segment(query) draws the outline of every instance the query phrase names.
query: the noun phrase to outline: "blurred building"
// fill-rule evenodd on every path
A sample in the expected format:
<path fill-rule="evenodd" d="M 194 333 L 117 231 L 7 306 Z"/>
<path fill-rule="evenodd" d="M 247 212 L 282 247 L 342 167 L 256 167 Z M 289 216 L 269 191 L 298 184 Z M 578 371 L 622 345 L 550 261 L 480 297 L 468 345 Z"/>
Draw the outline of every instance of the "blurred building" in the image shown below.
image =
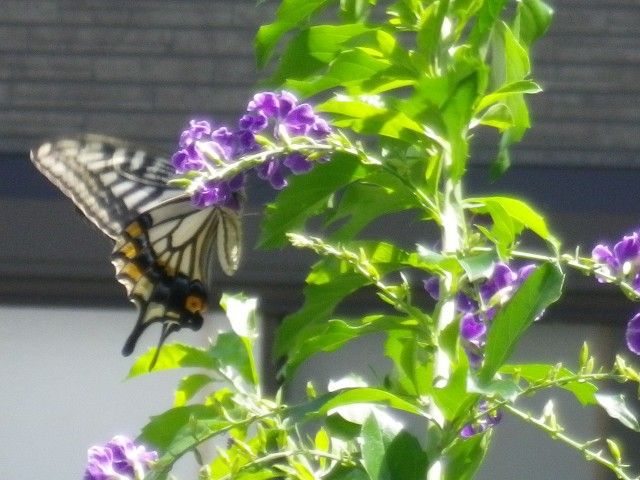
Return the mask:
<path fill-rule="evenodd" d="M 116 378 L 125 376 L 129 362 L 118 357 L 120 344 L 136 317 L 109 265 L 110 242 L 76 215 L 71 204 L 31 167 L 27 151 L 45 138 L 81 132 L 100 132 L 171 150 L 188 119 L 196 117 L 234 123 L 264 75 L 255 69 L 252 48 L 256 26 L 272 18 L 276 1 L 257 6 L 253 0 L 140 0 L 3 0 L 0 4 L 0 240 L 0 351 L 3 412 L 0 417 L 0 478 L 69 478 L 82 472 L 85 448 L 119 433 L 119 419 L 133 435 L 152 411 L 144 403 L 151 396 L 158 410 L 170 406 L 170 386 L 165 382 L 115 385 L 109 366 L 119 369 Z M 550 32 L 534 50 L 534 75 L 546 92 L 531 99 L 534 127 L 513 154 L 514 166 L 497 184 L 489 183 L 485 167 L 494 152 L 494 138 L 478 138 L 471 169 L 470 190 L 522 194 L 548 215 L 552 228 L 569 245 L 582 244 L 587 252 L 596 241 L 616 238 L 640 224 L 640 4 L 635 0 L 556 0 L 557 15 Z M 530 331 L 519 356 L 531 361 L 547 359 L 547 348 L 571 363 L 584 336 L 594 342 L 604 362 L 611 362 L 612 351 L 622 348 L 623 327 L 634 307 L 612 289 L 600 288 L 590 279 L 570 278 L 567 299 L 553 309 L 545 324 Z M 290 251 L 253 252 L 260 210 L 272 193 L 259 186 L 251 191 L 246 227 L 246 258 L 237 277 L 220 279 L 220 288 L 243 289 L 261 295 L 267 332 L 301 301 L 299 286 L 313 257 Z M 578 455 L 517 424 L 506 424 L 481 478 L 574 479 L 606 479 L 608 472 L 583 466 Z M 585 438 L 608 431 L 609 425 L 593 412 L 587 425 L 575 425 Z M 323 379 L 333 372 L 321 357 L 310 370 Z M 119 408 L 105 410 L 99 400 L 114 404 L 111 395 L 134 400 L 118 402 Z M 374 341 L 358 348 L 373 354 L 379 351 Z M 391 236 L 401 221 L 382 226 Z M 135 402 L 135 420 L 124 418 Z M 355 363 L 347 351 L 343 359 L 345 366 Z"/>

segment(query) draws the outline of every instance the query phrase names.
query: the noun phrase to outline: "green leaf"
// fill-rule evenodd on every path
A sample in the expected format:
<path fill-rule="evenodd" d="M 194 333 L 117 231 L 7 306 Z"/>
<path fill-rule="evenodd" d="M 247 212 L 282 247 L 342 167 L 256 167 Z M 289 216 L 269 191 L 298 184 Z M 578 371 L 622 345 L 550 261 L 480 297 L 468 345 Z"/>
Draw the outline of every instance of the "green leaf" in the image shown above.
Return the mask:
<path fill-rule="evenodd" d="M 421 480 L 426 478 L 426 473 L 428 461 L 427 455 L 422 449 L 418 440 L 406 430 L 402 430 L 395 436 L 387 446 L 385 459 L 391 473 L 391 480 Z"/>
<path fill-rule="evenodd" d="M 421 23 L 417 35 L 417 52 L 430 62 L 441 43 L 442 26 L 448 10 L 449 4 L 449 0 L 437 0 L 430 5 L 421 13 L 420 18 Z"/>
<path fill-rule="evenodd" d="M 468 43 L 476 50 L 482 50 L 496 25 L 508 0 L 485 0 L 477 15 L 476 20 L 468 38 Z"/>
<path fill-rule="evenodd" d="M 333 471 L 323 478 L 323 480 L 370 480 L 368 474 L 360 467 L 345 467 L 339 464 Z"/>
<path fill-rule="evenodd" d="M 363 24 L 347 24 L 345 25 L 324 25 L 312 26 L 299 32 L 289 43 L 270 82 L 278 85 L 282 84 L 288 79 L 303 79 L 319 72 L 339 54 L 344 50 L 346 44 L 352 39 L 371 30 Z"/>
<path fill-rule="evenodd" d="M 167 443 L 166 448 L 157 447 L 162 451 L 166 451 L 151 468 L 150 472 L 145 476 L 145 480 L 165 480 L 174 463 L 187 453 L 191 452 L 199 445 L 206 440 L 229 431 L 233 425 L 227 421 L 213 418 L 211 419 L 202 419 L 189 421 L 188 417 L 178 431 L 171 430 L 162 435 L 163 442 Z M 144 432 L 137 440 L 144 443 L 150 444 L 154 444 L 151 440 L 147 440 L 147 437 Z M 169 436 L 171 437 L 170 442 L 165 441 Z M 192 406 L 205 408 L 204 406 Z M 190 407 L 180 407 L 185 409 Z"/>
<path fill-rule="evenodd" d="M 321 451 L 327 453 L 331 451 L 331 440 L 329 435 L 324 428 L 320 428 L 317 432 L 315 436 L 314 443 L 316 450 Z M 326 465 L 327 459 L 323 457 L 319 459 L 320 466 L 323 470 Z"/>
<path fill-rule="evenodd" d="M 330 392 L 307 401 L 287 408 L 286 416 L 290 424 L 301 424 L 313 420 L 326 417 L 331 410 L 354 405 L 361 405 L 357 413 L 367 413 L 365 408 L 380 404 L 426 418 L 430 418 L 420 407 L 399 396 L 393 394 L 387 391 L 371 387 L 356 387 L 352 388 L 346 388 Z"/>
<path fill-rule="evenodd" d="M 475 212 L 490 214 L 494 222 L 505 222 L 504 215 L 508 216 L 511 221 L 515 223 L 515 229 L 514 234 L 519 234 L 523 227 L 527 228 L 552 245 L 557 250 L 560 244 L 559 240 L 551 234 L 546 224 L 544 217 L 528 204 L 521 200 L 508 197 L 480 197 L 466 199 L 464 202 L 465 207 Z"/>
<path fill-rule="evenodd" d="M 355 271 L 352 265 L 343 260 L 327 257 L 314 265 L 306 280 L 304 291 L 305 300 L 301 309 L 285 318 L 278 330 L 274 351 L 277 358 L 296 351 L 299 345 L 305 341 L 310 330 L 328 320 L 336 306 L 348 295 L 371 283 L 370 279 Z M 342 246 L 354 252 L 363 252 L 368 260 L 382 276 L 406 266 L 424 269 L 430 269 L 432 265 L 424 262 L 418 254 L 410 254 L 385 242 L 361 241 Z"/>
<path fill-rule="evenodd" d="M 508 85 L 525 79 L 530 74 L 530 65 L 528 49 L 519 40 L 505 23 L 500 23 L 492 43 L 492 61 L 491 70 L 494 84 L 504 88 Z M 510 111 L 513 121 L 513 126 L 506 130 L 501 138 L 498 155 L 492 167 L 494 174 L 503 172 L 508 168 L 510 160 L 508 150 L 511 145 L 521 140 L 525 132 L 530 126 L 529 111 L 523 94 L 512 94 L 502 100 Z"/>
<path fill-rule="evenodd" d="M 500 368 L 500 372 L 511 375 L 517 375 L 530 383 L 537 383 L 547 380 L 552 372 L 556 372 L 557 378 L 568 377 L 575 375 L 572 371 L 564 367 L 557 369 L 556 365 L 542 364 L 515 364 L 513 365 L 504 365 Z M 577 400 L 583 405 L 592 405 L 597 403 L 595 395 L 598 390 L 597 386 L 588 382 L 575 380 L 567 383 L 558 384 L 558 387 L 573 393 Z"/>
<path fill-rule="evenodd" d="M 417 321 L 413 320 L 408 320 L 404 317 L 391 316 L 379 314 L 366 316 L 359 321 L 347 321 L 339 319 L 332 319 L 327 322 L 305 330 L 302 340 L 296 348 L 290 351 L 285 369 L 285 378 L 291 378 L 298 367 L 311 356 L 321 352 L 331 352 L 337 350 L 350 341 L 375 332 L 398 329 L 416 330 Z"/>
<path fill-rule="evenodd" d="M 300 230 L 308 219 L 326 209 L 329 198 L 339 189 L 367 175 L 367 168 L 354 156 L 343 154 L 335 154 L 330 163 L 318 165 L 310 172 L 304 175 L 291 177 L 287 188 L 281 191 L 273 204 L 268 205 L 262 226 L 259 244 L 261 248 L 272 248 L 281 247 L 287 244 L 286 233 Z"/>
<path fill-rule="evenodd" d="M 507 130 L 514 125 L 513 118 L 509 109 L 505 104 L 495 104 L 488 108 L 482 116 L 477 119 L 478 124 L 495 128 L 501 131 Z"/>
<path fill-rule="evenodd" d="M 427 457 L 416 438 L 403 429 L 397 432 L 387 429 L 381 424 L 375 414 L 370 414 L 362 426 L 361 439 L 362 462 L 371 480 L 421 480 L 425 478 L 427 463 Z"/>
<path fill-rule="evenodd" d="M 430 367 L 432 356 L 425 348 L 421 338 L 411 331 L 393 330 L 388 332 L 388 337 L 385 343 L 384 350 L 385 355 L 393 361 L 395 368 L 391 379 L 394 383 L 394 389 L 409 395 L 418 397 L 431 391 L 433 376 Z"/>
<path fill-rule="evenodd" d="M 485 383 L 492 379 L 494 375 L 509 357 L 523 333 L 543 311 L 560 297 L 564 279 L 564 275 L 557 265 L 550 263 L 545 263 L 536 268 L 517 290 L 511 299 L 498 311 L 488 332 L 484 363 L 478 374 L 478 378 Z"/>
<path fill-rule="evenodd" d="M 341 270 L 342 263 L 332 258 L 325 258 L 313 266 L 311 272 L 306 280 L 307 285 L 303 289 L 305 300 L 301 309 L 285 318 L 278 329 L 274 350 L 277 359 L 295 350 L 294 346 L 305 336 L 302 332 L 308 325 L 319 323 L 328 319 L 336 306 L 349 294 L 370 283 L 367 279 L 349 269 L 347 271 Z"/>
<path fill-rule="evenodd" d="M 359 424 L 350 421 L 346 419 L 338 413 L 332 413 L 326 417 L 325 422 L 326 427 L 332 437 L 335 437 L 342 440 L 353 441 L 357 435 L 359 435 L 361 428 Z"/>
<path fill-rule="evenodd" d="M 466 439 L 459 438 L 448 453 L 449 461 L 447 465 L 447 472 L 448 478 L 459 480 L 469 480 L 473 479 L 484 458 L 488 448 L 491 431 L 487 432 L 489 433 L 474 436 L 470 438 Z"/>
<path fill-rule="evenodd" d="M 522 391 L 521 387 L 511 379 L 494 379 L 484 384 L 478 384 L 470 376 L 467 383 L 467 391 L 469 392 L 481 394 L 486 397 L 496 397 L 511 402 L 515 401 L 518 396 Z"/>
<path fill-rule="evenodd" d="M 221 332 L 218 336 L 214 345 L 210 348 L 209 353 L 218 360 L 221 365 L 233 367 L 246 381 L 255 386 L 257 386 L 259 382 L 258 372 L 253 358 L 251 345 L 246 338 L 240 337 L 233 332 Z"/>
<path fill-rule="evenodd" d="M 201 374 L 194 374 L 182 378 L 175 392 L 174 407 L 184 406 L 189 400 L 205 386 L 215 381 L 215 379 L 207 375 Z"/>
<path fill-rule="evenodd" d="M 286 87 L 297 91 L 304 96 L 310 96 L 338 87 L 353 88 L 357 91 L 362 90 L 357 87 L 365 81 L 369 80 L 377 74 L 389 68 L 391 64 L 389 60 L 382 57 L 381 52 L 373 52 L 362 49 L 353 49 L 342 52 L 329 66 L 327 70 L 313 79 L 298 80 L 292 79 L 287 80 Z"/>
<path fill-rule="evenodd" d="M 596 393 L 595 397 L 598 403 L 607 413 L 612 418 L 616 419 L 626 427 L 640 433 L 640 424 L 636 416 L 628 407 L 626 403 L 625 396 L 621 394 L 616 395 Z"/>
<path fill-rule="evenodd" d="M 340 5 L 343 22 L 362 22 L 366 21 L 373 5 L 375 6 L 376 0 L 340 0 Z"/>
<path fill-rule="evenodd" d="M 397 110 L 396 105 L 389 105 L 376 101 L 370 97 L 362 98 L 345 95 L 339 95 L 325 102 L 317 107 L 318 111 L 333 113 L 335 118 L 333 124 L 340 128 L 348 128 L 360 134 L 379 135 L 390 138 L 415 143 L 416 139 L 424 136 L 423 127 L 404 112 Z M 397 88 L 404 87 L 416 83 L 412 80 L 401 80 L 385 86 Z"/>
<path fill-rule="evenodd" d="M 530 80 L 519 80 L 502 86 L 502 87 L 495 91 L 484 96 L 479 102 L 475 110 L 478 113 L 488 107 L 506 99 L 514 95 L 531 94 L 538 93 L 542 91 L 541 87 L 536 83 Z"/>
<path fill-rule="evenodd" d="M 220 303 L 228 318 L 233 330 L 238 336 L 251 339 L 256 338 L 258 334 L 257 329 L 257 298 L 248 298 L 243 294 L 231 295 L 233 294 L 223 293 Z"/>
<path fill-rule="evenodd" d="M 341 241 L 350 240 L 365 227 L 377 218 L 388 214 L 420 208 L 411 191 L 396 177 L 386 172 L 381 171 L 373 173 L 362 180 L 347 186 L 340 198 L 338 204 L 327 220 L 327 226 L 340 221 L 340 227 L 335 231 L 331 233 L 329 238 L 333 241 Z"/>
<path fill-rule="evenodd" d="M 552 8 L 542 0 L 521 0 L 518 5 L 518 10 L 519 34 L 520 38 L 525 44 L 530 45 L 540 37 L 546 33 L 551 23 L 554 12 Z"/>
<path fill-rule="evenodd" d="M 361 434 L 362 442 L 361 446 L 362 458 L 362 462 L 371 480 L 386 480 L 391 478 L 391 473 L 388 466 L 385 461 L 385 456 L 386 452 L 384 434 L 377 421 L 375 415 L 371 414 L 363 424 Z"/>
<path fill-rule="evenodd" d="M 385 390 L 369 387 L 358 387 L 356 388 L 339 390 L 333 393 L 333 397 L 326 401 L 318 411 L 320 415 L 324 416 L 331 410 L 336 408 L 354 404 L 385 404 L 392 408 L 408 412 L 416 415 L 427 416 L 419 407 L 408 401 Z"/>
<path fill-rule="evenodd" d="M 282 36 L 299 25 L 316 12 L 328 4 L 330 0 L 282 0 L 276 14 L 276 21 L 270 24 L 261 26 L 257 34 L 255 42 L 256 54 L 259 67 L 264 67 L 269 59 Z"/>
<path fill-rule="evenodd" d="M 459 364 L 454 369 L 448 383 L 444 388 L 432 388 L 430 392 L 442 412 L 447 420 L 452 420 L 458 417 L 460 413 L 469 409 L 476 401 L 478 395 L 468 392 L 467 388 L 468 378 L 468 364 Z"/>
<path fill-rule="evenodd" d="M 494 268 L 495 263 L 497 259 L 495 252 L 490 251 L 488 252 L 484 252 L 476 255 L 459 258 L 459 262 L 467 275 L 468 281 L 473 282 L 482 278 L 488 278 L 491 274 Z"/>
<path fill-rule="evenodd" d="M 191 405 L 173 408 L 157 416 L 152 416 L 150 422 L 143 428 L 138 440 L 153 446 L 163 452 L 167 451 L 170 445 L 176 438 L 181 429 L 188 425 L 191 418 L 199 420 L 210 419 L 217 419 L 219 416 L 218 412 L 212 407 L 203 405 Z M 228 421 L 221 421 L 221 424 L 228 425 Z"/>
<path fill-rule="evenodd" d="M 194 367 L 210 369 L 214 369 L 218 366 L 216 360 L 210 357 L 205 349 L 199 348 L 184 344 L 176 343 L 173 344 L 163 345 L 154 368 L 153 372 L 179 368 Z M 150 349 L 144 354 L 137 358 L 130 370 L 127 378 L 129 378 L 150 373 L 148 368 L 156 352 L 156 347 Z"/>

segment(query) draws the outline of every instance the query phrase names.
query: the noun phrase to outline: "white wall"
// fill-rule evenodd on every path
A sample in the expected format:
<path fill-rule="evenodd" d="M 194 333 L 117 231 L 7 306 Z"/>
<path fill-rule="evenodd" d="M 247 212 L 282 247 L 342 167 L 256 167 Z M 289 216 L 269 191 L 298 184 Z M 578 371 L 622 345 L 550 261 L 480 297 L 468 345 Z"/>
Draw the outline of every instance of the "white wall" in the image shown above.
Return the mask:
<path fill-rule="evenodd" d="M 0 307 L 0 463 L 0 480 L 40 479 L 65 480 L 81 478 L 86 464 L 86 450 L 92 445 L 105 443 L 118 433 L 135 437 L 150 415 L 160 413 L 170 407 L 173 401 L 173 388 L 181 375 L 177 372 L 161 372 L 123 382 L 134 359 L 121 357 L 120 350 L 135 321 L 135 309 L 26 308 Z M 172 338 L 192 342 L 201 341 L 215 329 L 209 318 L 200 333 L 186 331 L 174 334 Z M 135 354 L 143 352 L 158 340 L 158 326 L 152 326 L 143 335 Z M 179 477 L 186 480 L 196 478 L 190 457 L 177 471 Z"/>

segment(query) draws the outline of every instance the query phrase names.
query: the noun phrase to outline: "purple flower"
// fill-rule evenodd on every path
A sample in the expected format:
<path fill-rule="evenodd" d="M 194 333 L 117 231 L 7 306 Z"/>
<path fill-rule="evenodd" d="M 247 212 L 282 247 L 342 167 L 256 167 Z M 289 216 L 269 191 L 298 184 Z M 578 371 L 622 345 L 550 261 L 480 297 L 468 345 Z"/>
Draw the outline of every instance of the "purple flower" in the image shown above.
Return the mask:
<path fill-rule="evenodd" d="M 215 169 L 223 169 L 247 154 L 259 154 L 266 144 L 279 147 L 282 141 L 279 137 L 284 134 L 291 136 L 307 136 L 315 140 L 323 139 L 332 132 L 328 123 L 317 115 L 309 104 L 299 104 L 297 98 L 289 92 L 258 92 L 249 103 L 246 112 L 240 119 L 238 129 L 233 130 L 223 126 L 214 130 L 208 121 L 190 120 L 188 128 L 183 131 L 180 138 L 180 150 L 172 156 L 172 163 L 178 174 L 187 174 L 188 184 L 198 186 L 192 194 L 193 205 L 203 208 L 213 205 L 239 209 L 239 198 L 236 194 L 244 183 L 244 174 L 220 181 Z M 297 175 L 311 171 L 315 162 L 327 161 L 327 158 L 314 158 L 312 162 L 307 155 L 298 150 L 268 157 L 263 161 L 261 156 L 254 157 L 254 161 L 263 162 L 253 168 L 260 178 L 268 180 L 274 189 L 283 189 L 287 184 L 286 175 L 290 172 Z M 282 150 L 286 151 L 291 146 L 287 144 Z M 271 140 L 267 137 L 271 127 Z"/>
<path fill-rule="evenodd" d="M 637 313 L 629 322 L 627 326 L 626 333 L 626 340 L 629 350 L 638 355 L 640 355 L 640 313 Z"/>
<path fill-rule="evenodd" d="M 640 237 L 638 232 L 634 232 L 630 235 L 625 236 L 611 248 L 610 246 L 601 244 L 597 245 L 592 252 L 592 259 L 598 265 L 595 271 L 595 275 L 599 282 L 604 283 L 612 281 L 609 277 L 615 277 L 623 281 L 630 283 L 636 292 L 640 293 L 640 280 L 637 278 L 640 273 Z"/>
<path fill-rule="evenodd" d="M 260 113 L 266 117 L 274 117 L 278 115 L 280 107 L 280 101 L 279 96 L 272 92 L 262 92 L 254 95 L 253 100 L 248 103 L 247 111 Z M 294 98 L 294 103 L 298 100 Z"/>
<path fill-rule="evenodd" d="M 104 446 L 93 446 L 88 451 L 88 462 L 84 476 L 84 480 L 129 480 L 135 478 L 141 478 L 150 464 L 158 459 L 158 454 L 154 451 L 147 452 L 144 446 L 137 446 L 128 438 L 124 436 L 116 436 Z"/>
<path fill-rule="evenodd" d="M 477 310 L 478 306 L 477 302 L 464 293 L 460 292 L 456 294 L 456 307 L 459 312 L 472 312 Z M 439 277 L 434 276 L 427 279 L 423 280 L 423 286 L 425 290 L 434 300 L 438 300 L 440 295 L 439 292 Z"/>
<path fill-rule="evenodd" d="M 189 123 L 189 128 L 182 132 L 179 144 L 182 148 L 186 148 L 187 146 L 191 145 L 202 138 L 211 134 L 211 126 L 209 122 L 202 120 L 204 121 L 191 120 Z"/>
<path fill-rule="evenodd" d="M 515 270 L 505 263 L 497 263 L 490 277 L 478 287 L 479 296 L 483 304 L 482 310 L 476 300 L 463 292 L 458 292 L 455 297 L 457 311 L 463 313 L 460 323 L 460 335 L 463 347 L 467 355 L 470 365 L 475 369 L 480 367 L 484 358 L 483 348 L 486 342 L 486 335 L 492 321 L 496 314 L 499 307 L 511 298 L 515 291 L 537 267 L 532 263 Z M 423 280 L 424 289 L 433 299 L 438 300 L 440 296 L 439 278 L 435 276 Z"/>
<path fill-rule="evenodd" d="M 235 192 L 241 188 L 236 186 L 241 182 L 234 178 L 231 182 L 210 180 L 205 183 L 192 194 L 192 203 L 199 208 L 205 208 L 211 206 L 227 207 L 236 210 L 240 208 L 239 200 Z"/>
<path fill-rule="evenodd" d="M 205 169 L 206 165 L 205 161 L 201 154 L 197 148 L 195 143 L 192 143 L 175 153 L 172 157 L 171 161 L 177 173 L 184 173 L 195 170 L 200 171 Z"/>
<path fill-rule="evenodd" d="M 426 292 L 435 300 L 439 300 L 439 277 L 434 276 L 427 279 L 423 280 L 423 286 Z"/>
<path fill-rule="evenodd" d="M 273 159 L 265 162 L 258 166 L 256 170 L 259 177 L 262 179 L 268 180 L 274 189 L 280 190 L 287 186 L 288 183 L 284 176 L 284 169 L 281 161 L 277 159 Z"/>
<path fill-rule="evenodd" d="M 313 168 L 313 163 L 307 160 L 305 156 L 298 152 L 294 152 L 286 157 L 283 161 L 283 165 L 284 165 L 290 169 L 292 173 L 296 174 L 296 175 L 305 173 L 309 171 Z"/>
<path fill-rule="evenodd" d="M 328 123 L 317 115 L 309 103 L 298 104 L 298 99 L 289 92 L 283 91 L 278 94 L 273 92 L 264 92 L 256 94 L 247 107 L 247 113 L 240 119 L 240 128 L 256 133 L 260 132 L 267 128 L 269 124 L 273 124 L 273 136 L 277 139 L 280 125 L 284 127 L 290 136 L 309 135 L 317 139 L 325 138 L 331 131 Z"/>
<path fill-rule="evenodd" d="M 485 336 L 487 331 L 487 326 L 477 314 L 467 313 L 461 318 L 460 329 L 461 338 L 479 346 L 484 343 Z"/>
<path fill-rule="evenodd" d="M 480 400 L 474 410 L 474 414 L 476 415 L 480 414 L 480 417 L 473 423 L 466 424 L 460 431 L 460 436 L 465 439 L 484 432 L 500 423 L 503 414 L 497 410 L 492 410 L 489 404 L 486 400 Z"/>
<path fill-rule="evenodd" d="M 495 265 L 492 275 L 480 288 L 480 294 L 484 302 L 488 303 L 492 298 L 498 294 L 501 294 L 501 297 L 506 297 L 511 290 L 514 283 L 517 281 L 518 277 L 517 273 L 512 271 L 508 265 L 501 262 Z"/>

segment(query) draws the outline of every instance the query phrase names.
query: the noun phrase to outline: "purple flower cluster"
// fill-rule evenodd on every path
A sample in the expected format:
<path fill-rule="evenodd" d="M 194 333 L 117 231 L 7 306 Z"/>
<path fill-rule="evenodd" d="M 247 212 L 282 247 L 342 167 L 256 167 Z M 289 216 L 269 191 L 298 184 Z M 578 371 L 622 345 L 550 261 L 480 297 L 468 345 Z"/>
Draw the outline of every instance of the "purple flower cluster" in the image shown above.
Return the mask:
<path fill-rule="evenodd" d="M 599 244 L 592 250 L 592 258 L 597 265 L 595 272 L 596 278 L 602 283 L 607 283 L 612 281 L 611 277 L 629 284 L 636 293 L 640 295 L 640 232 L 634 232 L 630 235 L 625 236 L 612 247 L 608 245 Z M 626 333 L 626 340 L 629 350 L 636 354 L 640 355 L 640 312 L 628 322 Z"/>
<path fill-rule="evenodd" d="M 302 136 L 315 140 L 320 140 L 328 136 L 331 130 L 327 122 L 316 114 L 309 104 L 299 104 L 297 98 L 289 92 L 283 91 L 279 93 L 267 92 L 257 93 L 248 105 L 247 112 L 240 119 L 238 129 L 233 131 L 224 126 L 214 129 L 209 122 L 192 120 L 186 130 L 182 132 L 179 144 L 180 150 L 172 156 L 172 163 L 178 174 L 194 174 L 199 180 L 192 196 L 194 204 L 202 208 L 215 205 L 239 209 L 239 193 L 244 184 L 244 173 L 239 174 L 229 180 L 211 180 L 206 173 L 213 173 L 218 168 L 227 166 L 239 160 L 242 156 L 261 152 L 264 148 L 256 137 L 269 137 L 276 145 L 291 138 Z M 314 165 L 304 153 L 296 152 L 269 157 L 255 168 L 257 175 L 261 178 L 269 181 L 273 188 L 282 190 L 287 184 L 286 176 L 289 171 L 295 174 L 307 173 Z"/>
<path fill-rule="evenodd" d="M 88 451 L 88 464 L 84 476 L 84 480 L 124 480 L 141 479 L 152 462 L 158 460 L 158 454 L 154 451 L 147 452 L 144 446 L 136 446 L 131 439 L 120 435 L 115 437 L 104 446 L 93 446 Z"/>
<path fill-rule="evenodd" d="M 640 294 L 640 232 L 633 232 L 631 235 L 625 236 L 611 248 L 607 245 L 600 244 L 595 247 L 592 252 L 592 258 L 598 265 L 596 271 L 596 277 L 601 282 L 605 283 L 611 281 L 603 275 L 610 277 L 614 277 L 628 283 Z"/>
<path fill-rule="evenodd" d="M 486 336 L 491 323 L 499 307 L 511 298 L 514 292 L 531 273 L 535 268 L 534 264 L 527 265 L 517 270 L 513 270 L 506 264 L 501 262 L 496 264 L 490 277 L 478 287 L 477 300 L 464 293 L 457 293 L 456 298 L 456 307 L 462 315 L 460 323 L 460 335 L 462 339 L 464 348 L 472 368 L 479 368 L 484 358 L 483 350 L 486 343 Z M 435 299 L 439 299 L 439 286 L 437 277 L 433 277 L 424 281 L 424 289 Z"/>
<path fill-rule="evenodd" d="M 460 430 L 460 436 L 464 438 L 469 438 L 475 435 L 482 433 L 496 425 L 502 420 L 502 414 L 500 411 L 491 409 L 489 403 L 485 400 L 481 400 L 478 404 L 475 410 L 480 416 L 476 422 L 467 424 Z"/>

